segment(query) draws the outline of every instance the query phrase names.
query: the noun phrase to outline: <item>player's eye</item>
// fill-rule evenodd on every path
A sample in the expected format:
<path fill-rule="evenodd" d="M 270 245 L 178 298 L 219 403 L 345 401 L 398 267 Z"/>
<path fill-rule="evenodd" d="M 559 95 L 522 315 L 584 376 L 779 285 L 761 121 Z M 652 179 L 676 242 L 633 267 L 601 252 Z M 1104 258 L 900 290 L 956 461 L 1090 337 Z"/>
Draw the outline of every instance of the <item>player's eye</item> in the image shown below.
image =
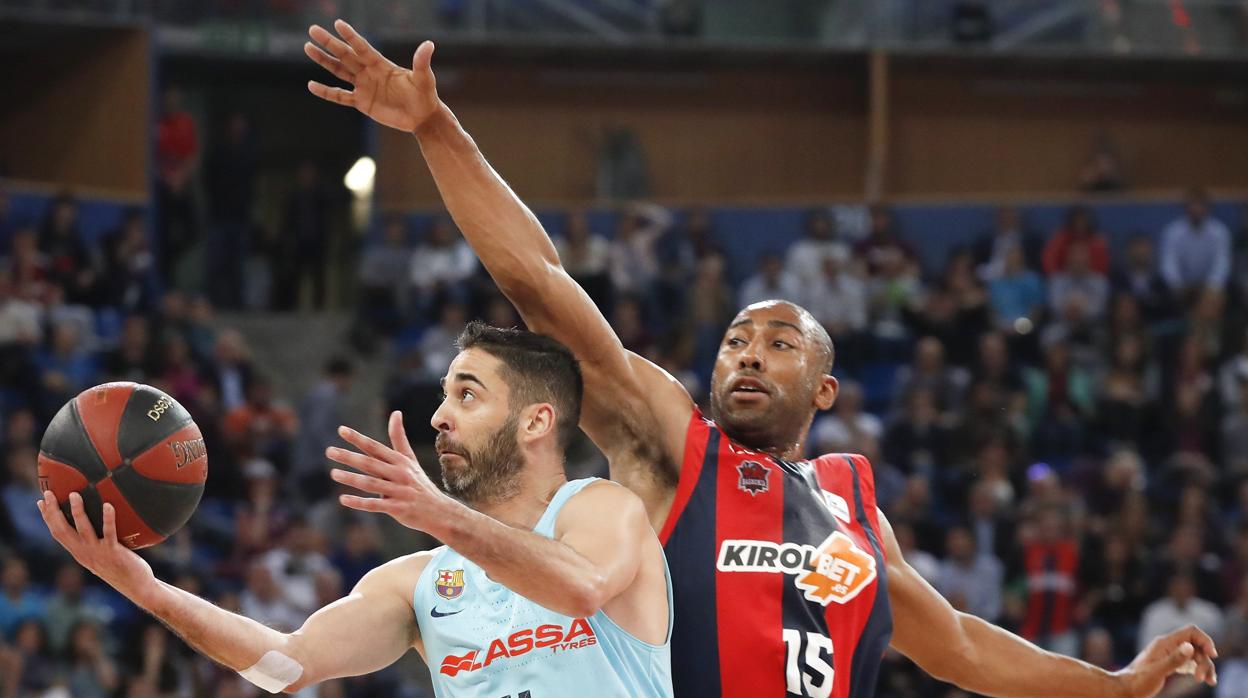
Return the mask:
<path fill-rule="evenodd" d="M 776 348 L 781 349 L 792 349 L 793 345 L 789 343 L 782 340 L 776 340 L 773 344 Z"/>
<path fill-rule="evenodd" d="M 737 337 L 732 337 L 727 340 L 727 345 L 732 346 L 736 346 L 743 345 L 745 342 L 741 338 Z"/>
<path fill-rule="evenodd" d="M 475 399 L 475 397 L 470 389 L 465 388 L 461 392 L 460 396 L 461 402 L 466 402 L 472 399 Z"/>

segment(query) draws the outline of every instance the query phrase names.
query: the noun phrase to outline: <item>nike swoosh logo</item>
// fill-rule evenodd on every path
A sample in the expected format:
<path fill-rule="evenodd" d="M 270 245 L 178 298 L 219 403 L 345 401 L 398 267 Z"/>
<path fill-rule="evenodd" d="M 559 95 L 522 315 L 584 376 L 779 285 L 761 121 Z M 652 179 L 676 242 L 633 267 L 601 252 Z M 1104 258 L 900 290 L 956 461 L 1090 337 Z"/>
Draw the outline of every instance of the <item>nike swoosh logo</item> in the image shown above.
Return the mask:
<path fill-rule="evenodd" d="M 432 607 L 430 613 L 433 618 L 439 618 L 454 615 L 463 611 L 463 609 L 458 610 L 450 612 L 443 613 L 437 611 L 436 607 Z"/>

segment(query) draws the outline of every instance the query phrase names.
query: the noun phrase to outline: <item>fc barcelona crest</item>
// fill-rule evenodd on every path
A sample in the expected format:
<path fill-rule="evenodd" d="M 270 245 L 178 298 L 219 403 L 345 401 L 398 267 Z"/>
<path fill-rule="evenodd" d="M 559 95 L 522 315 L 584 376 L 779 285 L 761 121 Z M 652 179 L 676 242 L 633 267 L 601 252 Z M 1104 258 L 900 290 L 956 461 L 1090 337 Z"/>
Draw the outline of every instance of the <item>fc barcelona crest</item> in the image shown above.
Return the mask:
<path fill-rule="evenodd" d="M 464 579 L 464 573 L 462 569 L 450 570 L 443 569 L 438 571 L 435 581 L 435 587 L 438 595 L 445 599 L 452 600 L 457 598 L 463 593 L 465 584 Z"/>
<path fill-rule="evenodd" d="M 752 496 L 768 491 L 768 477 L 771 470 L 764 465 L 756 461 L 746 461 L 737 466 L 740 475 L 738 486 L 740 490 L 747 492 Z"/>

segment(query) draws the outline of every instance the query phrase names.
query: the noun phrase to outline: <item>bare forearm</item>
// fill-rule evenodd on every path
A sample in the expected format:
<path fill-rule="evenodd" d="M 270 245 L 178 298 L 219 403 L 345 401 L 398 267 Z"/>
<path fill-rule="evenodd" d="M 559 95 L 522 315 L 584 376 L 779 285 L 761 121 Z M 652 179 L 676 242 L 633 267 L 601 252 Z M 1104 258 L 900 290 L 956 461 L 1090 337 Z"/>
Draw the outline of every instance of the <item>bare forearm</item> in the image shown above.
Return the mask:
<path fill-rule="evenodd" d="M 1114 674 L 1081 661 L 1046 651 L 1018 636 L 971 615 L 959 613 L 959 621 L 968 645 L 969 655 L 960 653 L 949 661 L 950 671 L 945 671 L 943 678 L 973 692 L 1005 698 L 1046 698 L 1058 694 L 1072 698 L 1111 698 L 1122 694 L 1121 683 Z"/>
<path fill-rule="evenodd" d="M 258 622 L 222 609 L 207 601 L 164 582 L 156 581 L 154 586 L 143 594 L 131 599 L 166 625 L 198 652 L 235 671 L 240 671 L 252 667 L 268 650 L 280 650 L 286 647 L 288 636 Z"/>
<path fill-rule="evenodd" d="M 465 237 L 492 276 L 509 295 L 537 281 L 543 271 L 559 263 L 556 250 L 537 219 L 488 163 L 472 139 L 445 105 L 441 105 L 438 111 L 421 126 L 415 134 L 446 207 Z"/>
<path fill-rule="evenodd" d="M 579 553 L 561 542 L 527 531 L 512 527 L 463 506 L 461 510 L 446 518 L 447 526 L 436 535 L 446 544 L 481 567 L 490 578 L 546 608 L 568 616 L 581 617 L 592 615 L 604 601 L 602 591 L 605 581 L 595 566 Z"/>

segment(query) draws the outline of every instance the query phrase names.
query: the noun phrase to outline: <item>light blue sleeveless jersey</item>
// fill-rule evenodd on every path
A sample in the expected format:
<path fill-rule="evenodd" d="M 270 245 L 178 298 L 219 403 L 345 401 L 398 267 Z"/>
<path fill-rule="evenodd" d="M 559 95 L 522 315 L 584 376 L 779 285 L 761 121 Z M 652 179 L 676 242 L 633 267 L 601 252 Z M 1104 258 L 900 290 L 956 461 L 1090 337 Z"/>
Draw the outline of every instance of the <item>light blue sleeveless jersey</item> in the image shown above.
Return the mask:
<path fill-rule="evenodd" d="M 671 698 L 670 646 L 672 595 L 670 576 L 665 567 L 669 613 L 668 640 L 662 646 L 645 643 L 620 628 L 601 611 L 586 619 L 576 619 L 551 611 L 489 579 L 479 567 L 448 547 L 438 548 L 417 582 L 413 603 L 437 698 L 541 698 L 594 696 L 604 698 Z M 553 538 L 558 514 L 567 501 L 598 478 L 568 481 L 557 492 L 533 532 Z"/>

